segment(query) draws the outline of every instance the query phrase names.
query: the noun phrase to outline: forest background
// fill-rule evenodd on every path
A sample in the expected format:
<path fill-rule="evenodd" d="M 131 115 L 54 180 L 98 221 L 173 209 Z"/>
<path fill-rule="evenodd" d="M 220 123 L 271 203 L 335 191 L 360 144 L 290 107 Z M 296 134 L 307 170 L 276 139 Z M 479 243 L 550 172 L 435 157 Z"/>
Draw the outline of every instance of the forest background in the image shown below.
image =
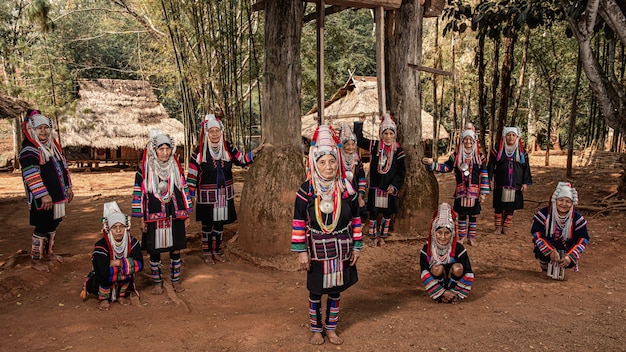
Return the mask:
<path fill-rule="evenodd" d="M 191 3 L 167 0 L 76 0 L 72 1 L 26 0 L 7 0 L 0 5 L 0 92 L 28 101 L 58 119 L 74 114 L 78 79 L 107 78 L 148 80 L 170 115 L 184 122 L 188 146 L 195 143 L 200 120 L 205 113 L 218 108 L 224 111 L 228 137 L 242 148 L 250 149 L 260 133 L 261 107 L 260 87 L 262 78 L 264 12 L 252 10 L 253 0 L 199 2 Z M 425 19 L 423 31 L 423 65 L 454 73 L 450 76 L 422 73 L 422 108 L 437 117 L 453 135 L 464 121 L 473 122 L 483 131 L 500 130 L 498 116 L 506 117 L 500 124 L 521 126 L 530 151 L 570 145 L 574 148 L 620 149 L 622 136 L 608 127 L 584 73 L 577 81 L 578 46 L 558 1 L 462 1 L 449 0 L 441 17 Z M 340 11 L 328 16 L 325 22 L 325 99 L 329 98 L 351 75 L 376 76 L 376 59 L 373 14 L 370 9 Z M 316 49 L 315 4 L 304 5 L 304 22 L 301 51 L 302 63 L 302 113 L 316 105 Z M 598 21 L 593 38 L 595 58 L 613 84 L 624 91 L 624 45 L 610 27 Z M 483 133 L 483 145 L 489 146 L 498 134 Z"/>

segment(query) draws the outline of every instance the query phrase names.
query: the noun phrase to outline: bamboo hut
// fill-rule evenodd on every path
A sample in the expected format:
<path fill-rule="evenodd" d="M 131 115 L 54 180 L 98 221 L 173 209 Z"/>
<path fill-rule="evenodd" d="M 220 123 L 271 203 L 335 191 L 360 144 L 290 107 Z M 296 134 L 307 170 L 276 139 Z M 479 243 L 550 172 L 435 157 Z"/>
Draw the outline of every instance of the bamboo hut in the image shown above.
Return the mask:
<path fill-rule="evenodd" d="M 17 154 L 21 147 L 21 130 L 20 126 L 23 117 L 30 106 L 28 102 L 10 97 L 0 93 L 0 168 L 11 167 L 17 163 Z"/>
<path fill-rule="evenodd" d="M 342 123 L 347 123 L 351 124 L 364 114 L 367 118 L 364 124 L 364 136 L 369 139 L 377 140 L 380 123 L 380 119 L 378 115 L 378 102 L 377 77 L 357 76 L 353 76 L 348 79 L 345 85 L 336 92 L 331 99 L 325 102 L 324 116 L 326 124 L 331 124 L 338 131 Z M 301 133 L 302 137 L 309 139 L 313 133 L 318 124 L 317 117 L 317 106 L 306 113 L 302 118 L 302 128 Z M 421 111 L 422 125 L 422 140 L 426 142 L 433 140 L 433 116 L 423 110 Z M 448 132 L 440 124 L 439 139 L 450 139 Z"/>
<path fill-rule="evenodd" d="M 134 164 L 139 160 L 148 141 L 151 128 L 156 128 L 171 135 L 180 147 L 184 140 L 184 128 L 182 122 L 170 117 L 162 105 L 158 102 L 149 82 L 136 80 L 95 79 L 78 81 L 79 95 L 75 115 L 61 118 L 59 122 L 59 129 L 68 159 L 79 162 L 90 162 L 109 161 Z"/>

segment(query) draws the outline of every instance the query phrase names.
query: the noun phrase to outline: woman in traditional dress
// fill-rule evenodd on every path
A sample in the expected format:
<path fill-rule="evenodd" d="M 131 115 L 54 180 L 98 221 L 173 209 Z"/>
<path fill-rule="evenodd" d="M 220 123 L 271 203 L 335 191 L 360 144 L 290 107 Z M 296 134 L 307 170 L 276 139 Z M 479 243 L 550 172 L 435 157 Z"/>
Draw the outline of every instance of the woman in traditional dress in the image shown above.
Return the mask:
<path fill-rule="evenodd" d="M 489 177 L 492 182 L 493 196 L 494 217 L 495 227 L 494 234 L 508 234 L 511 224 L 513 216 L 515 210 L 523 209 L 524 205 L 524 194 L 528 186 L 532 184 L 532 180 L 528 155 L 525 151 L 521 142 L 519 128 L 515 127 L 505 127 L 499 144 L 492 149 L 488 164 Z"/>
<path fill-rule="evenodd" d="M 465 243 L 466 237 L 470 245 L 476 245 L 477 217 L 481 211 L 481 203 L 484 202 L 485 196 L 490 193 L 488 173 L 487 167 L 484 156 L 481 154 L 479 145 L 475 131 L 472 124 L 468 124 L 461 135 L 458 148 L 450 157 L 448 161 L 444 163 L 437 163 L 429 158 L 423 158 L 422 161 L 427 166 L 430 171 L 436 171 L 444 173 L 454 171 L 456 179 L 454 210 L 458 215 L 458 234 L 460 243 Z"/>
<path fill-rule="evenodd" d="M 189 213 L 193 207 L 181 166 L 174 154 L 175 148 L 174 140 L 168 135 L 157 130 L 153 130 L 148 144 L 144 152 L 142 163 L 136 174 L 132 203 L 132 215 L 141 219 L 140 225 L 143 233 L 142 238 L 142 246 L 150 256 L 150 263 L 151 277 L 153 285 L 152 294 L 163 294 L 163 282 L 161 272 L 161 253 L 169 251 L 170 263 L 170 276 L 172 286 L 177 293 L 185 290 L 180 282 L 181 276 L 181 257 L 180 250 L 186 248 L 186 227 L 189 223 Z"/>
<path fill-rule="evenodd" d="M 369 172 L 369 190 L 368 194 L 369 228 L 370 246 L 385 246 L 385 240 L 388 236 L 392 215 L 398 212 L 399 206 L 398 193 L 404 182 L 406 170 L 404 160 L 405 154 L 401 146 L 396 140 L 397 128 L 390 114 L 383 114 L 379 132 L 379 141 L 372 141 L 363 136 L 363 124 L 365 116 L 361 117 L 359 122 L 354 122 L 354 131 L 357 137 L 357 145 L 361 148 L 369 151 L 371 158 Z M 378 227 L 377 223 L 379 213 L 383 214 Z"/>
<path fill-rule="evenodd" d="M 340 138 L 342 146 L 341 150 L 344 169 L 346 174 L 346 178 L 351 182 L 352 186 L 358 192 L 354 195 L 354 199 L 358 202 L 360 214 L 362 221 L 367 220 L 367 211 L 364 197 L 367 189 L 367 182 L 365 173 L 362 162 L 357 149 L 356 141 L 356 137 L 349 124 L 344 123 L 341 127 Z"/>
<path fill-rule="evenodd" d="M 531 231 L 533 238 L 535 258 L 539 261 L 542 271 L 547 271 L 550 264 L 559 268 L 573 268 L 577 272 L 580 257 L 588 244 L 589 238 L 586 219 L 574 209 L 578 202 L 578 193 L 568 182 L 559 182 L 551 198 L 549 206 L 540 209 L 535 215 Z"/>
<path fill-rule="evenodd" d="M 442 203 L 435 212 L 427 242 L 422 249 L 420 257 L 421 281 L 430 297 L 437 302 L 446 303 L 455 303 L 467 298 L 472 286 L 474 278 L 468 254 L 463 245 L 457 241 L 455 226 L 455 213 L 447 203 Z"/>
<path fill-rule="evenodd" d="M 56 230 L 65 215 L 65 205 L 73 200 L 72 183 L 66 159 L 58 142 L 54 137 L 51 120 L 36 110 L 30 110 L 24 120 L 22 127 L 25 138 L 23 142 L 19 157 L 30 213 L 30 224 L 35 227 L 31 243 L 31 267 L 36 270 L 49 272 L 49 268 L 44 261 L 55 260 L 62 263 L 62 257 L 53 253 L 56 235 Z"/>
<path fill-rule="evenodd" d="M 222 262 L 227 261 L 221 252 L 221 244 L 223 237 L 224 225 L 237 221 L 234 202 L 234 186 L 232 169 L 233 165 L 244 166 L 253 163 L 254 157 L 264 146 L 263 142 L 251 152 L 243 153 L 238 150 L 229 142 L 225 140 L 222 123 L 212 114 L 207 114 L 203 123 L 199 146 L 195 150 L 189 162 L 188 183 L 192 198 L 195 197 L 196 209 L 196 221 L 202 221 L 202 249 L 203 259 L 206 264 L 215 264 L 215 261 Z"/>
<path fill-rule="evenodd" d="M 334 344 L 340 344 L 344 341 L 336 334 L 340 301 L 340 293 L 358 281 L 356 265 L 362 245 L 361 230 L 361 222 L 358 212 L 358 202 L 352 200 L 355 192 L 341 167 L 343 162 L 339 148 L 339 140 L 330 126 L 321 124 L 314 133 L 308 157 L 307 179 L 297 191 L 292 226 L 292 251 L 299 253 L 298 260 L 301 268 L 307 270 L 307 287 L 309 291 L 309 305 L 310 327 L 313 335 L 309 342 L 313 344 L 322 344 L 325 340 L 322 334 L 325 330 L 330 342 Z M 327 294 L 325 324 L 322 319 L 322 297 Z"/>
<path fill-rule="evenodd" d="M 85 300 L 88 293 L 97 294 L 99 302 L 99 309 L 105 311 L 109 310 L 111 301 L 117 301 L 124 306 L 130 305 L 130 295 L 133 291 L 137 292 L 134 283 L 134 274 L 140 272 L 144 264 L 140 242 L 130 235 L 130 218 L 120 210 L 115 201 L 104 204 L 104 215 L 102 220 L 103 228 L 103 237 L 95 245 L 92 255 L 92 271 L 86 281 L 81 294 Z"/>

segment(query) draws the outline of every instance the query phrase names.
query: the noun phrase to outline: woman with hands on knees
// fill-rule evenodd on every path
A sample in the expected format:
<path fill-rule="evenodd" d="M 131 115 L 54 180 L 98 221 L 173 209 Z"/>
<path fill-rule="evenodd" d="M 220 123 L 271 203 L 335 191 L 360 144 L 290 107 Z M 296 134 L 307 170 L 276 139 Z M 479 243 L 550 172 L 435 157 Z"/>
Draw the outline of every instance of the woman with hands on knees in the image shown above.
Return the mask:
<path fill-rule="evenodd" d="M 539 262 L 542 271 L 548 271 L 550 265 L 560 268 L 573 268 L 577 272 L 580 257 L 588 244 L 589 238 L 587 227 L 587 221 L 581 214 L 574 210 L 574 206 L 578 203 L 578 194 L 575 188 L 572 188 L 570 183 L 564 182 L 559 182 L 551 198 L 549 206 L 541 209 L 535 215 L 531 231 L 533 239 L 535 257 Z M 564 279 L 556 274 L 553 278 Z"/>
<path fill-rule="evenodd" d="M 447 203 L 442 203 L 435 212 L 427 242 L 421 251 L 420 259 L 421 275 L 421 281 L 430 297 L 438 303 L 456 303 L 466 298 L 470 291 L 474 280 L 474 276 L 467 251 L 461 243 L 457 242 L 455 223 L 456 214 Z"/>
<path fill-rule="evenodd" d="M 358 202 L 354 198 L 355 190 L 347 179 L 342 164 L 339 140 L 331 126 L 321 125 L 314 132 L 309 153 L 307 172 L 307 179 L 300 187 L 296 195 L 292 225 L 292 251 L 297 253 L 300 267 L 307 271 L 307 288 L 309 292 L 309 306 L 310 328 L 313 333 L 310 344 L 321 344 L 325 342 L 323 332 L 325 331 L 330 343 L 338 345 L 344 342 L 336 333 L 340 303 L 340 294 L 358 281 L 356 264 L 362 247 L 361 224 L 358 209 Z M 325 321 L 322 320 L 322 297 L 327 294 Z"/>

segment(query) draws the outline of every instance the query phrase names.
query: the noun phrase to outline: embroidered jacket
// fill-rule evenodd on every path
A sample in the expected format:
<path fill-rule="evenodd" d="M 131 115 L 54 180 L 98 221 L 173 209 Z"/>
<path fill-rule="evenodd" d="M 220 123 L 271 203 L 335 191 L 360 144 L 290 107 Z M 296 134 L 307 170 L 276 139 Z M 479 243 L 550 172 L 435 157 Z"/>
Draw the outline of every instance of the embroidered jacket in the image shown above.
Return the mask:
<path fill-rule="evenodd" d="M 96 243 L 92 256 L 92 261 L 93 269 L 96 275 L 97 282 L 101 285 L 110 285 L 117 282 L 122 282 L 131 279 L 135 273 L 140 272 L 143 268 L 144 263 L 140 244 L 138 240 L 131 236 L 129 246 L 128 257 L 124 258 L 119 258 L 121 262 L 121 267 L 110 267 L 110 260 L 116 259 L 110 243 L 104 237 Z"/>
<path fill-rule="evenodd" d="M 437 300 L 441 297 L 446 289 L 453 291 L 459 298 L 464 299 L 469 295 L 474 279 L 474 275 L 470 263 L 467 251 L 462 244 L 456 243 L 454 247 L 454 254 L 451 253 L 451 263 L 446 265 L 451 265 L 455 263 L 460 263 L 463 267 L 463 275 L 458 281 L 453 279 L 446 280 L 433 277 L 430 271 L 431 262 L 431 258 L 428 254 L 428 244 L 425 245 L 421 251 L 420 256 L 421 280 L 426 291 L 432 299 Z"/>
<path fill-rule="evenodd" d="M 537 212 L 534 217 L 533 225 L 531 230 L 534 244 L 541 252 L 545 256 L 549 256 L 553 250 L 562 250 L 570 257 L 573 263 L 577 264 L 589 241 L 589 237 L 586 225 L 587 221 L 581 214 L 575 211 L 573 213 L 572 232 L 568 241 L 563 240 L 559 230 L 555 231 L 556 236 L 548 236 L 546 233 L 550 221 L 549 208 L 545 207 Z"/>

